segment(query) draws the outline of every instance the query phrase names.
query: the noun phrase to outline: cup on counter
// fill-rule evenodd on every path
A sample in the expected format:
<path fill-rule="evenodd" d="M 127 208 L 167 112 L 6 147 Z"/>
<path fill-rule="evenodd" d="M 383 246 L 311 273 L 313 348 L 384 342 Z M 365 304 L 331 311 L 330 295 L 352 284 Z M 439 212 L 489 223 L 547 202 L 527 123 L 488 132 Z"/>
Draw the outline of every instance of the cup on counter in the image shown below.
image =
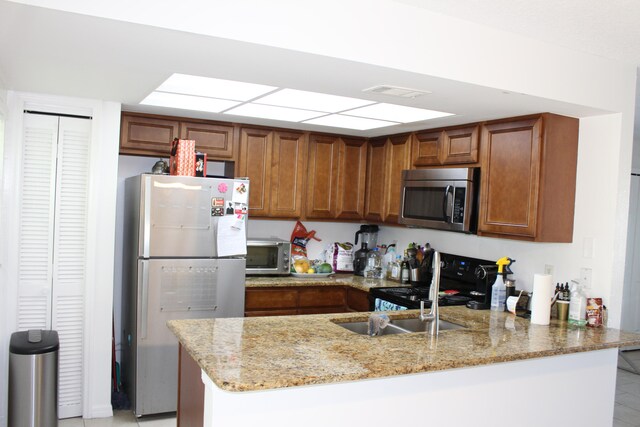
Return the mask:
<path fill-rule="evenodd" d="M 556 301 L 557 308 L 558 318 L 561 321 L 567 321 L 568 319 L 569 305 L 569 301 Z"/>
<path fill-rule="evenodd" d="M 413 268 L 411 269 L 410 270 L 410 282 L 413 283 L 420 282 L 421 280 L 420 268 Z"/>

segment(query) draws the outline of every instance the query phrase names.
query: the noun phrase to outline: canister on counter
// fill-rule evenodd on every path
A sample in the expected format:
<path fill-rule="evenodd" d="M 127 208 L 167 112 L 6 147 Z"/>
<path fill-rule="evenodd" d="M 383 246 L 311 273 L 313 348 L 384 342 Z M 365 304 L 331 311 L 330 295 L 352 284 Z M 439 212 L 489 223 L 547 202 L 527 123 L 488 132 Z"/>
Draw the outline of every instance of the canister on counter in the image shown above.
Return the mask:
<path fill-rule="evenodd" d="M 506 289 L 506 298 L 510 297 L 515 295 L 515 282 L 517 282 L 513 279 L 505 279 L 504 281 Z"/>

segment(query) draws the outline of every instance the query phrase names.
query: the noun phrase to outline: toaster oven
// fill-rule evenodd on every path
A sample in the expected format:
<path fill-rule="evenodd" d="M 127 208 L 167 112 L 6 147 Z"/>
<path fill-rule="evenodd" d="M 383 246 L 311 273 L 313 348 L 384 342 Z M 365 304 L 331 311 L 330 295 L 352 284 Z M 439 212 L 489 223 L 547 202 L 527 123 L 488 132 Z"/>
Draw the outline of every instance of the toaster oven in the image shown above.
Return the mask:
<path fill-rule="evenodd" d="M 247 239 L 246 271 L 246 275 L 290 275 L 290 268 L 291 243 L 284 240 L 273 238 Z"/>

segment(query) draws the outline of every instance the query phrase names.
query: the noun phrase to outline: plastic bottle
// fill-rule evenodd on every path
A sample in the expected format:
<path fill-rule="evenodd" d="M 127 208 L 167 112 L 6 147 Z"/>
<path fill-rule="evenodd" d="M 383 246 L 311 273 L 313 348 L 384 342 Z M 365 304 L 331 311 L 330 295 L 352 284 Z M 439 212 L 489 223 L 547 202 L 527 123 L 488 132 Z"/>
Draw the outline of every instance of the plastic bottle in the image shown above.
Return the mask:
<path fill-rule="evenodd" d="M 586 325 L 586 309 L 587 299 L 585 291 L 582 285 L 576 281 L 572 281 L 572 285 L 569 308 L 568 322 L 573 325 L 583 326 Z"/>
<path fill-rule="evenodd" d="M 505 311 L 506 293 L 506 288 L 503 277 L 504 273 L 504 266 L 510 263 L 509 257 L 503 257 L 496 262 L 498 265 L 498 273 L 495 282 L 492 287 L 492 291 L 491 304 L 490 309 L 493 311 Z"/>
<path fill-rule="evenodd" d="M 382 259 L 379 252 L 377 247 L 371 251 L 367 253 L 365 269 L 364 270 L 364 278 L 382 278 Z"/>

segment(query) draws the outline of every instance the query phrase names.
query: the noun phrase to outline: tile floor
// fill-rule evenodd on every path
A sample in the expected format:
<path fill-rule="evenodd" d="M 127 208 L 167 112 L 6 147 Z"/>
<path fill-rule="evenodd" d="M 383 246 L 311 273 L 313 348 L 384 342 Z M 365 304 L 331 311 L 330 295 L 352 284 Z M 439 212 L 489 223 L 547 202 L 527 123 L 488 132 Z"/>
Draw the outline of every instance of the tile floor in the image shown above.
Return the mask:
<path fill-rule="evenodd" d="M 636 375 L 622 369 L 618 369 L 617 378 L 613 427 L 640 427 L 640 375 Z M 136 419 L 130 411 L 114 411 L 114 416 L 110 418 L 96 419 L 88 419 L 74 418 L 59 421 L 59 427 L 176 427 L 175 415 L 152 416 Z M 634 364 L 640 368 L 640 350 L 625 352 Z M 628 367 L 625 361 L 619 358 L 619 366 Z"/>

